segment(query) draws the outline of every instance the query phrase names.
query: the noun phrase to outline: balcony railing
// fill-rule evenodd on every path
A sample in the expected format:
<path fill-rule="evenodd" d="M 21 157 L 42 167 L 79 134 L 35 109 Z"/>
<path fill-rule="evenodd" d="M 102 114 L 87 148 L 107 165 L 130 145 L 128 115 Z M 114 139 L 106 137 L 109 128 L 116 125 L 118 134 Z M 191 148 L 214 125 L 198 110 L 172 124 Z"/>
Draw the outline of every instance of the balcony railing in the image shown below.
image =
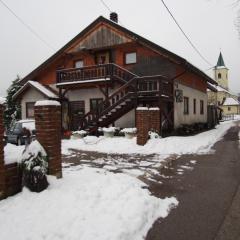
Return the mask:
<path fill-rule="evenodd" d="M 115 64 L 111 63 L 107 64 L 105 64 L 90 66 L 80 68 L 76 68 L 57 70 L 57 84 L 73 83 L 90 80 L 108 79 L 112 79 L 114 77 L 119 78 L 119 79 L 127 82 L 133 78 L 134 77 L 136 77 L 136 75 L 125 69 Z"/>

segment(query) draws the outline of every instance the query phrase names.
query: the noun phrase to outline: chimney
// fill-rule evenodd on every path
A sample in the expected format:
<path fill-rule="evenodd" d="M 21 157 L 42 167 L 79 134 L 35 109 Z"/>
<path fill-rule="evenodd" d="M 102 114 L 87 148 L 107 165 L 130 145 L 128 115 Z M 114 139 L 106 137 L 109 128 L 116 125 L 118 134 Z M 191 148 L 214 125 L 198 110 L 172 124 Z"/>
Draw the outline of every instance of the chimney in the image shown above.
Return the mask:
<path fill-rule="evenodd" d="M 115 12 L 111 12 L 110 15 L 110 20 L 116 23 L 118 23 L 118 14 Z"/>

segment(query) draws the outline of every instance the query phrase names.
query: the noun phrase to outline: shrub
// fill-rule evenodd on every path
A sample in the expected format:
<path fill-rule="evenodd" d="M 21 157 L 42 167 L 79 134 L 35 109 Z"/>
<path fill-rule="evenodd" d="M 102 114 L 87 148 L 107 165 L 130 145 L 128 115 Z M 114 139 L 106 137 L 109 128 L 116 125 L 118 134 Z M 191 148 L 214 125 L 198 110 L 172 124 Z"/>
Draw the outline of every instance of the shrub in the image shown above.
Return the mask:
<path fill-rule="evenodd" d="M 48 184 L 47 177 L 46 178 L 47 170 L 48 166 L 47 155 L 45 151 L 41 145 L 37 140 L 34 140 L 24 151 L 22 157 L 21 165 L 23 176 L 23 185 L 27 187 L 30 191 L 36 192 L 40 192 L 47 188 Z"/>

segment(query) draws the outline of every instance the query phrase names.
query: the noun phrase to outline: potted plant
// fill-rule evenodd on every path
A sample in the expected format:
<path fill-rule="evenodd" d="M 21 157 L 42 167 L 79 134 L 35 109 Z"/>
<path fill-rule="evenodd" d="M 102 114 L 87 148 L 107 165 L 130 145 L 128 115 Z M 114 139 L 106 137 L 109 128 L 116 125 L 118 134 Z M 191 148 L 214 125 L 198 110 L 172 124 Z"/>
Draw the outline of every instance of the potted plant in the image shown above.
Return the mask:
<path fill-rule="evenodd" d="M 123 132 L 125 136 L 125 138 L 130 139 L 131 139 L 136 136 L 137 130 L 137 128 L 125 128 L 121 130 L 122 134 Z"/>
<path fill-rule="evenodd" d="M 109 138 L 114 136 L 114 134 L 117 128 L 115 127 L 105 127 L 103 128 L 99 128 L 98 130 L 103 132 L 103 134 L 104 136 Z"/>
<path fill-rule="evenodd" d="M 80 130 L 76 131 L 73 131 L 72 134 L 71 139 L 81 139 L 86 136 L 88 132 L 84 130 Z"/>

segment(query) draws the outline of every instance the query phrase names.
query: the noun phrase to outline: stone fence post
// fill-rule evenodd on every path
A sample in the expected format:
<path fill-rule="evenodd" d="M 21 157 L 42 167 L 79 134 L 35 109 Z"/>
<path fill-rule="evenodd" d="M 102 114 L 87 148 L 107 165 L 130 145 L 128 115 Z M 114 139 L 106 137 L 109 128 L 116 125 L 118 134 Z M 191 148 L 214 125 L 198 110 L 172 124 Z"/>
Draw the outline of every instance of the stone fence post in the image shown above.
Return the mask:
<path fill-rule="evenodd" d="M 3 140 L 4 134 L 4 130 L 3 117 L 4 107 L 2 102 L 0 102 L 0 200 L 6 197 L 6 172 L 4 162 L 4 144 Z"/>
<path fill-rule="evenodd" d="M 46 151 L 48 156 L 48 160 L 49 168 L 48 172 L 50 175 L 54 175 L 58 178 L 62 177 L 61 154 L 61 106 L 59 102 L 51 100 L 36 101 L 35 108 L 36 133 L 37 139 Z"/>

